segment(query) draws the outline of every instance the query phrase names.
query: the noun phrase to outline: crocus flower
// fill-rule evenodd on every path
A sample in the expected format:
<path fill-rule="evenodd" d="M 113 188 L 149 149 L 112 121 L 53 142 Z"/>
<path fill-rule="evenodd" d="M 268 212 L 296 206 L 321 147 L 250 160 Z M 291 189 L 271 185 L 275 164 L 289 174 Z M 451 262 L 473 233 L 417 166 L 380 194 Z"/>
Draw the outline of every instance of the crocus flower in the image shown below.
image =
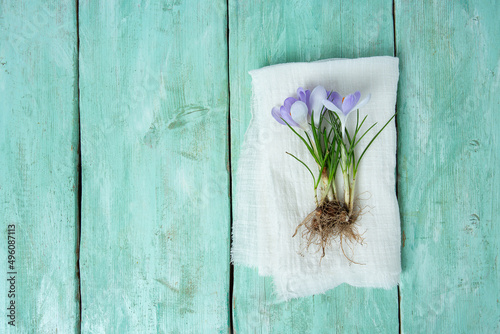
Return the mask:
<path fill-rule="evenodd" d="M 314 110 L 315 119 L 314 119 L 316 126 L 319 122 L 320 115 L 323 109 L 323 102 L 327 97 L 327 92 L 323 86 L 318 86 L 313 89 L 313 91 L 305 90 L 300 86 L 297 90 L 298 99 L 291 97 L 285 99 L 284 104 L 280 107 L 274 107 L 271 113 L 274 118 L 281 124 L 285 125 L 287 123 L 291 126 L 299 127 L 306 131 L 310 129 L 309 123 L 311 122 L 311 115 Z"/>
<path fill-rule="evenodd" d="M 286 125 L 287 122 L 290 126 L 299 127 L 306 131 L 309 129 L 310 109 L 309 104 L 310 90 L 304 90 L 301 86 L 297 90 L 298 100 L 293 97 L 289 97 L 285 99 L 284 104 L 280 107 L 274 107 L 271 112 L 273 117 L 281 124 Z"/>
<path fill-rule="evenodd" d="M 359 109 L 368 103 L 372 94 L 367 94 L 369 95 L 360 102 L 361 93 L 357 90 L 356 92 L 345 97 L 342 97 L 338 92 L 333 92 L 330 94 L 328 99 L 324 99 L 323 103 L 326 108 L 337 113 L 341 122 L 342 131 L 342 135 L 344 138 L 346 122 L 349 115 L 354 109 Z"/>
<path fill-rule="evenodd" d="M 309 128 L 309 124 L 311 121 L 311 115 L 314 110 L 314 119 L 315 125 L 318 125 L 320 117 L 321 112 L 323 109 L 323 105 L 322 101 L 326 98 L 326 90 L 321 86 L 316 86 L 312 92 L 306 91 L 302 94 L 301 90 L 304 90 L 300 87 L 297 92 L 300 100 L 293 103 L 291 109 L 291 113 L 292 117 L 299 125 L 302 128 L 306 127 Z"/>
<path fill-rule="evenodd" d="M 286 99 L 285 98 L 284 104 L 280 107 L 274 107 L 272 110 L 272 114 L 275 119 L 281 124 L 286 125 L 286 122 L 287 123 L 292 126 L 299 126 L 293 119 L 291 115 L 291 111 L 290 110 L 293 103 L 297 101 L 294 97 L 290 97 Z"/>

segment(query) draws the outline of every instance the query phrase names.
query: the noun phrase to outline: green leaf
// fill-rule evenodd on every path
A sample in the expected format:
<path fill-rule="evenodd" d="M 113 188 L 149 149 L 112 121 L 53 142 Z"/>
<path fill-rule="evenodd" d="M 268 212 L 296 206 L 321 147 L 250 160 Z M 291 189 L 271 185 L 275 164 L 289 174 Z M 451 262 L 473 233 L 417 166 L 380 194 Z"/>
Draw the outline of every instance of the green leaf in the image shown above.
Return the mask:
<path fill-rule="evenodd" d="M 313 181 L 315 185 L 316 183 L 316 177 L 315 179 L 314 175 L 309 167 L 301 160 L 294 155 L 288 152 L 285 153 L 291 156 L 297 160 L 298 161 L 305 166 L 310 173 L 313 178 Z"/>
<path fill-rule="evenodd" d="M 362 158 L 368 149 L 374 141 L 385 128 L 392 120 L 396 115 L 398 113 L 395 113 L 385 124 L 377 133 L 374 137 L 369 143 L 360 156 L 355 166 L 354 171 L 354 175 L 356 174 L 359 164 Z"/>
<path fill-rule="evenodd" d="M 318 164 L 319 164 L 319 161 L 312 147 L 312 143 L 310 146 L 303 137 L 291 126 L 282 118 L 281 118 L 290 129 L 301 139 L 308 149 L 311 154 Z M 310 139 L 306 131 L 305 133 L 308 138 L 308 139 L 310 143 Z"/>
<path fill-rule="evenodd" d="M 366 130 L 363 135 L 359 138 L 355 144 L 355 147 L 362 139 L 374 126 L 378 124 L 379 123 L 374 123 L 371 127 Z"/>
<path fill-rule="evenodd" d="M 323 159 L 322 149 L 321 144 L 319 141 L 318 134 L 318 127 L 317 129 L 314 123 L 314 111 L 312 111 L 311 120 L 311 126 L 313 137 L 315 144 L 318 156 L 318 160 L 322 161 Z"/>

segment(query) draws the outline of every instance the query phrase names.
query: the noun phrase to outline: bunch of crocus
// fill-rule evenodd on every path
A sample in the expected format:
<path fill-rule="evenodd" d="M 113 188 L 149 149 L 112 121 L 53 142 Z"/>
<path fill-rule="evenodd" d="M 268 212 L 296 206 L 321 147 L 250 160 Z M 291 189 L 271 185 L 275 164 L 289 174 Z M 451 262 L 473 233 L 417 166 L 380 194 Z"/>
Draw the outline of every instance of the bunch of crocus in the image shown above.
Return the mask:
<path fill-rule="evenodd" d="M 357 157 L 355 149 L 359 143 L 374 127 L 376 123 L 368 127 L 365 123 L 368 116 L 360 119 L 359 110 L 371 100 L 368 94 L 363 100 L 359 91 L 345 96 L 333 91 L 327 91 L 323 86 L 317 86 L 311 91 L 301 88 L 297 88 L 297 97 L 288 97 L 280 107 L 274 107 L 271 112 L 276 121 L 290 128 L 300 139 L 307 148 L 316 163 L 314 167 L 309 166 L 300 159 L 291 153 L 286 152 L 307 168 L 313 179 L 314 196 L 316 203 L 316 208 L 298 225 L 294 235 L 302 228 L 302 236 L 306 242 L 306 249 L 315 244 L 322 253 L 322 258 L 325 254 L 325 249 L 331 244 L 332 240 L 338 239 L 342 250 L 347 259 L 356 263 L 345 254 L 342 241 L 356 242 L 361 243 L 362 239 L 356 228 L 356 222 L 361 210 L 356 205 L 354 195 L 357 174 L 361 160 L 369 147 L 394 117 L 395 115 L 376 133 L 368 144 Z M 339 196 L 337 192 L 336 182 L 335 178 L 337 169 L 341 169 L 344 192 Z M 356 125 L 353 132 L 349 132 L 346 127 L 348 118 L 355 113 Z"/>

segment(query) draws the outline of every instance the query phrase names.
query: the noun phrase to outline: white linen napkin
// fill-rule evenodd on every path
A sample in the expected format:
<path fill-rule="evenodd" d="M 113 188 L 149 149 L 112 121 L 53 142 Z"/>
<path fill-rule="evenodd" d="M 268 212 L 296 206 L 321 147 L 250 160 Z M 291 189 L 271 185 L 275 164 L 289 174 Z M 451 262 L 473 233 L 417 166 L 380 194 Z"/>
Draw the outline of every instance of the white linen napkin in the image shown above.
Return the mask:
<path fill-rule="evenodd" d="M 360 110 L 360 119 L 368 115 L 365 128 L 378 121 L 377 126 L 365 136 L 358 146 L 358 154 L 395 112 L 397 85 L 399 76 L 398 57 L 373 57 L 355 59 L 334 59 L 308 63 L 292 63 L 275 65 L 251 71 L 252 81 L 252 119 L 246 133 L 237 167 L 234 199 L 232 260 L 234 264 L 257 268 L 260 276 L 273 276 L 278 300 L 282 300 L 322 293 L 343 283 L 359 287 L 371 287 L 390 288 L 398 283 L 401 269 L 400 258 L 400 216 L 395 190 L 395 174 L 397 139 L 394 119 L 373 143 L 363 158 L 359 168 L 355 193 L 359 206 L 365 209 L 358 220 L 358 231 L 363 234 L 363 245 L 356 244 L 349 248 L 344 243 L 344 249 L 357 264 L 350 263 L 343 255 L 338 242 L 328 249 L 324 258 L 320 261 L 321 252 L 301 252 L 303 242 L 299 235 L 291 238 L 297 226 L 315 207 L 312 179 L 309 173 L 301 164 L 284 152 L 291 152 L 308 164 L 314 172 L 317 168 L 311 156 L 299 138 L 286 126 L 279 124 L 271 115 L 272 107 L 281 105 L 286 97 L 295 96 L 298 87 L 311 90 L 319 84 L 344 96 L 360 90 L 362 98 L 371 92 L 371 101 Z M 356 119 L 355 110 L 348 120 L 348 129 L 353 129 Z M 337 187 L 341 187 L 341 178 L 337 176 Z"/>

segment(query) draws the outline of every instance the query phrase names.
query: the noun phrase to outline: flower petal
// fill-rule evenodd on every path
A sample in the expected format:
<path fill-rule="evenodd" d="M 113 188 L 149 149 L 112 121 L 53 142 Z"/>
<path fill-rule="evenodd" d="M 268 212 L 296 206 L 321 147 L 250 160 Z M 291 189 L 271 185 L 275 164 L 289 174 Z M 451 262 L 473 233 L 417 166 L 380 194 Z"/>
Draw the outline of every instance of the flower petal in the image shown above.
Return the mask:
<path fill-rule="evenodd" d="M 303 129 L 308 131 L 309 127 L 307 120 L 308 116 L 308 109 L 307 104 L 301 101 L 296 101 L 291 107 L 291 115 L 292 119 Z"/>
<path fill-rule="evenodd" d="M 335 104 L 330 101 L 326 99 L 323 102 L 325 107 L 329 110 L 333 111 L 338 115 L 341 125 L 342 134 L 342 138 L 344 138 L 345 133 L 345 129 L 347 117 L 344 114 Z"/>
<path fill-rule="evenodd" d="M 311 110 L 314 111 L 314 114 L 319 116 L 321 111 L 323 107 L 323 100 L 325 100 L 327 96 L 326 93 L 326 89 L 322 86 L 318 86 L 313 89 L 313 90 L 311 94 L 310 99 Z"/>
<path fill-rule="evenodd" d="M 303 102 L 307 105 L 308 109 L 308 118 L 310 118 L 311 114 L 311 110 L 310 99 L 311 91 L 309 90 L 305 90 L 301 87 L 300 86 L 297 90 L 297 94 L 299 98 L 298 100 L 302 101 Z"/>
<path fill-rule="evenodd" d="M 343 102 L 342 105 L 342 112 L 345 114 L 343 115 L 348 115 L 350 111 L 352 111 L 354 107 L 355 107 L 359 100 L 361 95 L 359 91 L 358 91 L 353 94 L 351 94 L 345 97 Z"/>
<path fill-rule="evenodd" d="M 328 98 L 329 101 L 333 102 L 338 109 L 341 110 L 342 110 L 342 97 L 338 92 L 332 91 Z"/>
<path fill-rule="evenodd" d="M 307 104 L 306 97 L 306 91 L 301 87 L 300 86 L 297 90 L 297 92 L 298 100 L 302 101 Z"/>
<path fill-rule="evenodd" d="M 356 109 L 359 109 L 368 103 L 371 97 L 371 94 L 368 94 L 367 97 L 366 97 L 360 102 L 356 105 Z"/>
<path fill-rule="evenodd" d="M 306 99 L 305 103 L 307 104 L 308 108 L 308 115 L 309 121 L 312 113 L 312 109 L 311 105 L 310 100 L 311 91 L 310 90 L 306 90 Z"/>
<path fill-rule="evenodd" d="M 280 111 L 281 116 L 286 123 L 291 126 L 298 126 L 298 125 L 292 118 L 290 114 L 290 110 L 285 108 L 285 106 L 281 106 Z"/>
<path fill-rule="evenodd" d="M 290 113 L 290 109 L 293 103 L 297 101 L 298 100 L 292 97 L 288 97 L 287 100 L 286 98 L 283 105 L 288 112 L 289 113 Z"/>
<path fill-rule="evenodd" d="M 281 124 L 285 125 L 285 122 L 281 119 L 281 115 L 280 108 L 278 107 L 273 107 L 272 110 L 271 114 L 276 120 L 278 122 Z"/>
<path fill-rule="evenodd" d="M 326 99 L 324 100 L 323 101 L 323 105 L 329 110 L 336 112 L 338 114 L 342 114 L 343 117 L 342 111 L 332 102 Z"/>

